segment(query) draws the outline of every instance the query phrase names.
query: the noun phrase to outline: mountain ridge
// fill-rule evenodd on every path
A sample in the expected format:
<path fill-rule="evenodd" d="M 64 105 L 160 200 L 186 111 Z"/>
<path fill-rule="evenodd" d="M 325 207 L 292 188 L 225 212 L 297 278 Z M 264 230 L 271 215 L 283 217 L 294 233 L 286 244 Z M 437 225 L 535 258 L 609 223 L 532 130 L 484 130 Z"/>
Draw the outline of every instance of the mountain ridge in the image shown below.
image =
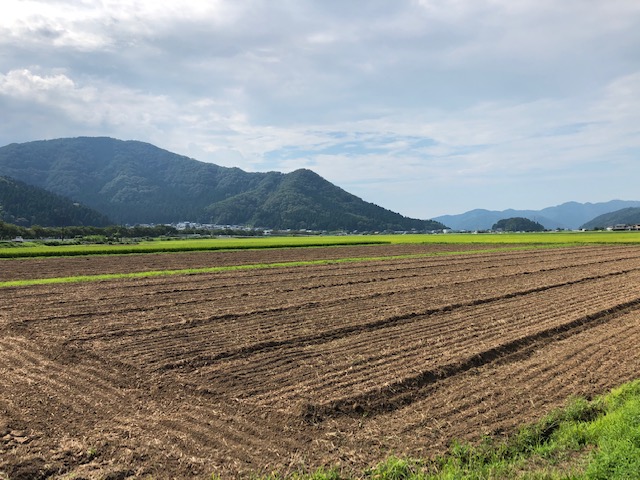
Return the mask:
<path fill-rule="evenodd" d="M 238 168 L 223 167 L 176 154 L 144 142 L 119 140 L 107 137 L 77 137 L 12 144 L 0 148 L 0 175 L 8 175 L 21 181 L 76 200 L 108 216 L 118 223 L 170 223 L 188 221 L 204 223 L 248 225 L 265 228 L 327 230 L 437 230 L 445 227 L 438 222 L 408 218 L 361 199 L 332 184 L 313 172 L 302 169 L 286 174 L 278 172 L 246 172 Z"/>

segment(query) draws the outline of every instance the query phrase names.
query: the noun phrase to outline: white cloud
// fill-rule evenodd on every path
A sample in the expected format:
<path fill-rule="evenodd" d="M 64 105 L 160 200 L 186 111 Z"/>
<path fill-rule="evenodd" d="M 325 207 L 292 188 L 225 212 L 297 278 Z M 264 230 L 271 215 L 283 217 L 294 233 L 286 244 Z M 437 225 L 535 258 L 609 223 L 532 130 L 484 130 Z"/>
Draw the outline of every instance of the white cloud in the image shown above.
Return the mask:
<path fill-rule="evenodd" d="M 56 74 L 48 76 L 39 76 L 26 69 L 9 71 L 6 75 L 0 75 L 0 94 L 9 95 L 27 98 L 39 97 L 41 94 L 60 93 L 74 89 L 74 82 L 64 74 Z"/>

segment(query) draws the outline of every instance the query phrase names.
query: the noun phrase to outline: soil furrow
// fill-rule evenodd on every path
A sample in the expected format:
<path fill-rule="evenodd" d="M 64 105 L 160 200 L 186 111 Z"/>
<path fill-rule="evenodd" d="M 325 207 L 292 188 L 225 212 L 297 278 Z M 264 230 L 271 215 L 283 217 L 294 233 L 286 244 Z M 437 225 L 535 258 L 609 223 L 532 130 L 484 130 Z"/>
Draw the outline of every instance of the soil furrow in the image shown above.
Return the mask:
<path fill-rule="evenodd" d="M 419 316 L 426 316 L 441 312 L 448 312 L 464 307 L 482 305 L 553 289 L 609 277 L 630 273 L 624 271 L 590 277 L 582 278 L 575 280 L 516 291 L 494 296 L 487 296 L 483 298 L 474 298 L 469 301 L 452 304 L 446 304 L 442 306 L 418 311 L 411 311 L 405 314 L 381 318 L 373 322 L 361 323 L 310 335 L 252 344 L 233 351 L 224 351 L 210 356 L 188 361 L 179 361 L 172 364 L 167 364 L 162 368 L 167 369 L 188 367 L 195 368 L 229 358 L 244 358 L 260 352 L 288 346 L 296 346 L 300 347 L 323 343 L 350 335 L 359 334 L 368 331 L 373 331 L 411 320 Z"/>
<path fill-rule="evenodd" d="M 420 374 L 404 378 L 400 381 L 385 387 L 374 394 L 367 393 L 363 395 L 325 405 L 309 405 L 304 417 L 314 422 L 329 416 L 349 414 L 365 415 L 372 415 L 400 408 L 409 403 L 415 401 L 415 391 L 441 380 L 499 360 L 504 361 L 510 356 L 518 353 L 524 348 L 531 348 L 534 344 L 538 347 L 565 337 L 579 333 L 586 327 L 594 326 L 611 320 L 632 310 L 637 310 L 640 306 L 640 298 L 619 305 L 615 308 L 601 311 L 572 321 L 566 324 L 532 334 L 481 352 L 461 362 L 440 367 L 436 370 L 420 372 Z"/>

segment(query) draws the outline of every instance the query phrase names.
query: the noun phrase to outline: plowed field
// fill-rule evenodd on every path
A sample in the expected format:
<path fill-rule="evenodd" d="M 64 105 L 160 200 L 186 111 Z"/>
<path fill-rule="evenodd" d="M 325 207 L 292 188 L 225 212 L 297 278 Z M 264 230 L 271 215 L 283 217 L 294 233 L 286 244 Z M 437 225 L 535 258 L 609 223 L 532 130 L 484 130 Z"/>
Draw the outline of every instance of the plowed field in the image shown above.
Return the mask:
<path fill-rule="evenodd" d="M 334 464 L 354 472 L 392 455 L 429 456 L 443 451 L 453 438 L 475 441 L 487 434 L 506 435 L 518 425 L 536 419 L 576 395 L 590 397 L 638 376 L 640 359 L 640 246 L 590 246 L 435 256 L 124 280 L 0 289 L 0 471 L 11 478 L 81 477 L 86 478 L 122 478 L 147 474 L 157 478 L 209 477 L 213 471 L 226 478 Z M 1 280 L 212 266 L 433 252 L 463 247 L 398 245 L 263 251 L 2 261 Z"/>

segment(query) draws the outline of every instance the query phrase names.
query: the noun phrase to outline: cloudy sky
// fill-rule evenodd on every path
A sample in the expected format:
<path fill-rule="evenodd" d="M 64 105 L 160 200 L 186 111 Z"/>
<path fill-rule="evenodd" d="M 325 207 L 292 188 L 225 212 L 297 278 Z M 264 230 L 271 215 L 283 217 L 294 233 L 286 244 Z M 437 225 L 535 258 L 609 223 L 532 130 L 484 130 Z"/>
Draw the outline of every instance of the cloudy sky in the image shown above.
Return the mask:
<path fill-rule="evenodd" d="M 409 216 L 427 218 L 475 209 L 542 208 L 570 201 L 640 200 L 640 0 L 40 0 L 3 0 L 0 12 L 0 145 L 58 137 L 101 136 L 139 140 L 203 161 L 255 171 L 310 169 L 364 199 Z"/>

